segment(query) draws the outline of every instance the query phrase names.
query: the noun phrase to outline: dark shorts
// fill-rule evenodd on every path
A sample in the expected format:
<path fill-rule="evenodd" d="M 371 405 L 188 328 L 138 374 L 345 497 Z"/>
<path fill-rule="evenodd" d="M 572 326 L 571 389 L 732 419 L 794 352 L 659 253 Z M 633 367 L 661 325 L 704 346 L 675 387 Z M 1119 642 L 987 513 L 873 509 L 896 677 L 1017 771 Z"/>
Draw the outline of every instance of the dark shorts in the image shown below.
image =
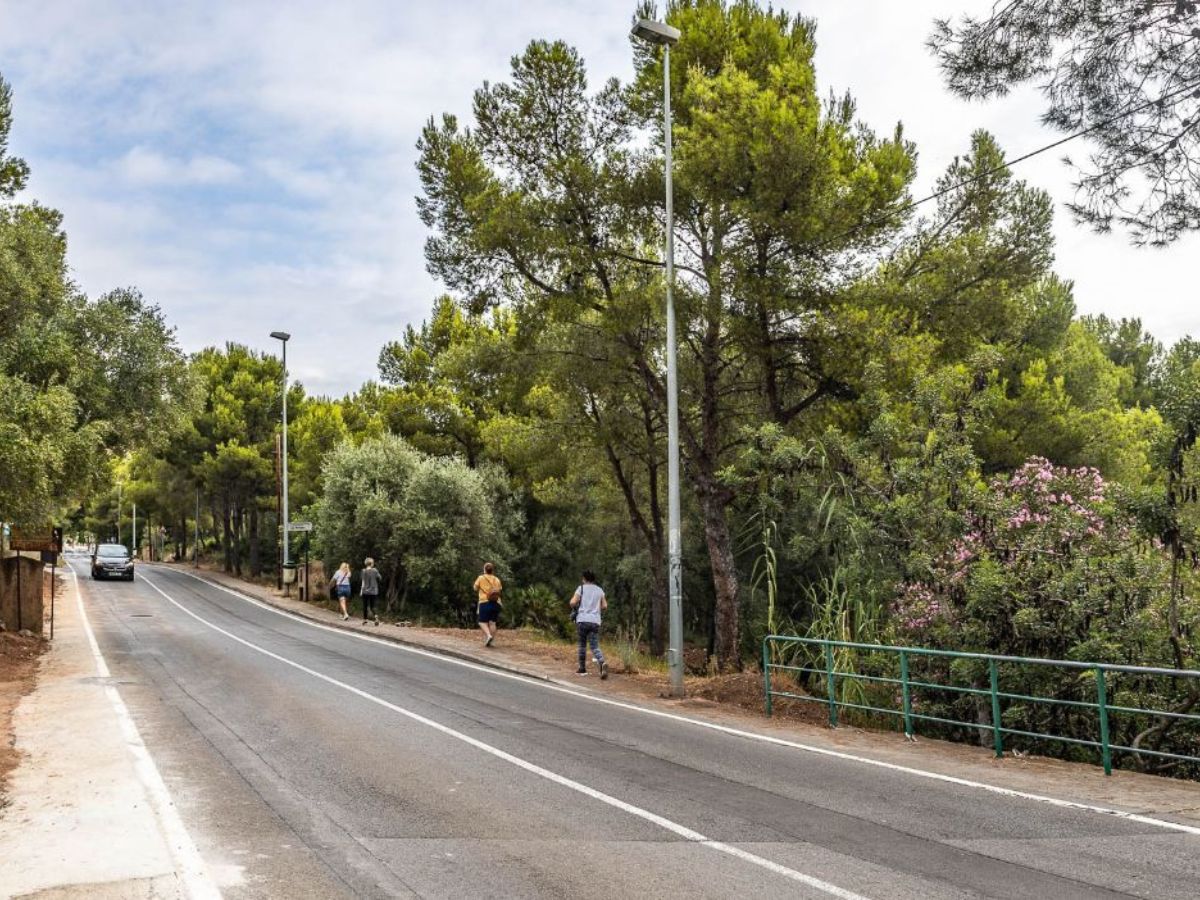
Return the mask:
<path fill-rule="evenodd" d="M 482 623 L 491 622 L 498 622 L 500 611 L 500 606 L 498 602 L 494 601 L 486 601 L 478 605 L 478 622 Z"/>
<path fill-rule="evenodd" d="M 349 598 L 351 595 L 351 584 L 339 584 L 336 591 L 338 598 Z"/>

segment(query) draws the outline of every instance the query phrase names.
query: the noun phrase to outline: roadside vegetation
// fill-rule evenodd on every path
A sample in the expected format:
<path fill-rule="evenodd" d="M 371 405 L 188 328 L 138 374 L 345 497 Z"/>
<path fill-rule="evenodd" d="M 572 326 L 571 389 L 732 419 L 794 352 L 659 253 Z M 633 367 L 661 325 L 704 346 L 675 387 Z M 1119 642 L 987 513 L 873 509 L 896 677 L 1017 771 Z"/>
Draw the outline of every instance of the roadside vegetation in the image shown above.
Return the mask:
<path fill-rule="evenodd" d="M 899 122 L 861 122 L 852 97 L 831 95 L 814 70 L 815 22 L 750 4 L 692 0 L 671 5 L 670 18 L 685 34 L 673 53 L 686 635 L 712 671 L 742 670 L 767 633 L 1195 669 L 1200 642 L 1196 589 L 1200 343 L 1187 337 L 1167 349 L 1135 320 L 1078 315 L 1071 281 L 1054 267 L 1051 198 L 1004 166 L 1005 151 L 989 133 L 962 134 L 962 152 L 938 177 L 935 203 L 912 205 L 918 155 Z M 328 565 L 375 557 L 389 617 L 469 625 L 472 579 L 487 558 L 505 579 L 505 624 L 569 634 L 565 603 L 584 565 L 602 574 L 620 657 L 631 668 L 657 666 L 666 642 L 665 411 L 660 57 L 637 47 L 633 82 L 589 86 L 584 60 L 564 43 L 537 40 L 514 58 L 509 79 L 479 87 L 468 122 L 434 114 L 420 139 L 420 213 L 428 227 L 427 264 L 447 288 L 426 318 L 383 346 L 376 379 L 344 398 L 311 397 L 296 383 L 288 397 L 292 518 L 314 521 L 313 550 Z M 0 375 L 21 389 L 0 391 L 0 426 L 20 440 L 38 415 L 62 442 L 19 497 L 0 465 L 0 508 L 34 510 L 92 487 L 75 525 L 100 534 L 115 521 L 119 478 L 126 508 L 133 499 L 170 556 L 188 558 L 197 526 L 204 556 L 217 555 L 227 571 L 258 578 L 277 571 L 276 453 L 282 373 L 277 359 L 238 344 L 205 349 L 183 365 L 158 314 L 129 291 L 87 302 L 66 283 L 59 220 L 39 207 L 7 206 L 0 221 L 1 299 L 37 297 L 8 321 L 41 336 L 44 323 L 71 323 L 55 352 L 74 363 L 68 372 L 11 350 L 44 342 L 0 330 Z M 97 354 L 94 331 L 116 315 L 147 339 Z M 144 391 L 99 392 L 122 360 L 149 380 Z M 1193 686 L 1167 683 L 1153 701 L 1180 712 L 1200 706 Z M 133 397 L 139 409 L 118 437 L 105 427 Z M 1169 722 L 1142 739 L 1169 748 L 1179 733 Z M 1073 697 L 1079 686 L 1060 680 L 1035 686 L 1052 696 Z M 53 291 L 19 288 L 37 274 Z M 109 460 L 103 478 L 80 460 Z"/>

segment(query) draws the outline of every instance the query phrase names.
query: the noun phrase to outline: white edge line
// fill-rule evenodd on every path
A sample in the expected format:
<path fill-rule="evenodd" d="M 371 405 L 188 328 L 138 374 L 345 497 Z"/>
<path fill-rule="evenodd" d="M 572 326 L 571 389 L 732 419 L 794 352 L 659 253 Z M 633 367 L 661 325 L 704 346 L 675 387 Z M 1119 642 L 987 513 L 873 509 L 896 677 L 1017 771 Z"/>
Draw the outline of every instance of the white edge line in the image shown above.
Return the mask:
<path fill-rule="evenodd" d="M 171 857 L 188 896 L 194 900 L 220 900 L 221 894 L 211 877 L 190 834 L 181 819 L 163 779 L 116 687 L 108 681 L 103 687 L 117 717 L 124 740 L 133 760 L 136 774 L 147 794 L 165 839 Z M 89 645 L 95 660 L 97 672 L 101 678 L 109 679 L 111 674 L 99 647 L 85 608 L 77 574 L 72 565 L 69 570 L 74 581 L 76 601 Z"/>
<path fill-rule="evenodd" d="M 207 627 L 244 646 L 304 673 L 412 720 L 540 777 L 658 826 L 685 840 L 726 854 L 753 864 L 842 900 L 867 900 L 863 896 L 731 845 L 710 838 L 676 822 L 523 759 L 457 730 L 273 652 L 212 623 L 185 607 L 143 575 L 143 581 L 184 613 Z"/>
<path fill-rule="evenodd" d="M 263 602 L 249 595 L 182 569 L 167 568 L 166 571 L 179 572 L 263 609 L 311 627 L 397 649 L 522 682 L 587 700 L 744 738 L 856 763 L 1014 798 L 1114 817 L 1200 837 L 1200 826 L 1194 826 L 1118 809 L 1048 796 L 898 764 L 736 728 L 574 690 L 549 682 L 473 663 L 443 654 L 319 623 Z"/>

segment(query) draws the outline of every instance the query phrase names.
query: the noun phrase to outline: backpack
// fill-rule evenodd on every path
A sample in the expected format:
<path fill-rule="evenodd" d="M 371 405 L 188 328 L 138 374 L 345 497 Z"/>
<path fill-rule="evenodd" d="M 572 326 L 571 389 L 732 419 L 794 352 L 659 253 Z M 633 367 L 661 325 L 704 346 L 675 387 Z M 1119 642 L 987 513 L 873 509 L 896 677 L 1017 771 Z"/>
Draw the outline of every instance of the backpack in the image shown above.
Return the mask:
<path fill-rule="evenodd" d="M 488 591 L 487 598 L 488 602 L 501 602 L 502 587 L 496 587 Z"/>

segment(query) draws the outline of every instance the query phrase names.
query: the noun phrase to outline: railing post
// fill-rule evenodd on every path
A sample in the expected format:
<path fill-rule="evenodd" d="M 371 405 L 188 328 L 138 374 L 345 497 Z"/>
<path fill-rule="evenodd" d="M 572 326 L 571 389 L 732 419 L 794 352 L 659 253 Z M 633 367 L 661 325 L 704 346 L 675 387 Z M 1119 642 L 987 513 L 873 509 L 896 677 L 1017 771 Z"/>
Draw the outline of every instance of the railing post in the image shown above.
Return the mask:
<path fill-rule="evenodd" d="M 906 736 L 910 739 L 914 738 L 914 734 L 909 679 L 908 653 L 902 649 L 899 653 L 900 659 L 900 669 L 904 718 L 904 728 Z"/>
<path fill-rule="evenodd" d="M 834 676 L 834 652 L 831 644 L 825 643 L 825 650 L 827 692 L 829 707 L 830 728 L 836 728 L 838 722 Z"/>
<path fill-rule="evenodd" d="M 999 692 L 999 677 L 997 661 L 993 658 L 989 660 L 989 667 L 993 732 L 993 740 L 996 758 L 1003 758 L 1003 741 Z"/>
<path fill-rule="evenodd" d="M 762 660 L 763 664 L 765 703 L 765 715 L 769 718 L 772 714 L 772 698 L 770 676 L 770 663 L 768 646 L 770 641 L 770 636 L 765 636 L 763 640 Z"/>
<path fill-rule="evenodd" d="M 1096 678 L 1100 735 L 1103 768 L 1106 775 L 1112 775 L 1112 760 L 1109 733 L 1109 727 L 1105 673 L 1103 667 L 1096 666 Z"/>

